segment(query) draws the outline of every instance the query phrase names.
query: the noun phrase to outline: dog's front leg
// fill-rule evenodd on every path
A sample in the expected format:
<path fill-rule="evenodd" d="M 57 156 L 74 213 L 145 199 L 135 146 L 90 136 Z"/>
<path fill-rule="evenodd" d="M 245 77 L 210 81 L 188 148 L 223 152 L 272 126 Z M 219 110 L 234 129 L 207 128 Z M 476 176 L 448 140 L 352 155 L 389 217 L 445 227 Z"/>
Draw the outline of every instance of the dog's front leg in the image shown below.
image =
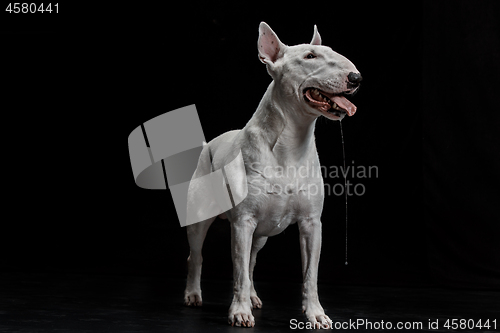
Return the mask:
<path fill-rule="evenodd" d="M 233 268 L 234 290 L 233 300 L 229 310 L 228 322 L 232 325 L 250 327 L 255 326 L 255 321 L 252 312 L 252 308 L 250 296 L 251 288 L 251 282 L 249 276 L 249 269 L 250 255 L 252 244 L 252 239 L 256 226 L 256 220 L 252 217 L 243 217 L 231 223 L 231 241 Z"/>
<path fill-rule="evenodd" d="M 303 277 L 302 302 L 302 309 L 308 320 L 318 328 L 330 328 L 332 323 L 329 317 L 325 315 L 324 311 L 319 301 L 317 289 L 317 283 L 318 269 L 321 247 L 321 223 L 319 219 L 306 219 L 298 222 L 300 237 L 300 242 L 302 262 Z"/>

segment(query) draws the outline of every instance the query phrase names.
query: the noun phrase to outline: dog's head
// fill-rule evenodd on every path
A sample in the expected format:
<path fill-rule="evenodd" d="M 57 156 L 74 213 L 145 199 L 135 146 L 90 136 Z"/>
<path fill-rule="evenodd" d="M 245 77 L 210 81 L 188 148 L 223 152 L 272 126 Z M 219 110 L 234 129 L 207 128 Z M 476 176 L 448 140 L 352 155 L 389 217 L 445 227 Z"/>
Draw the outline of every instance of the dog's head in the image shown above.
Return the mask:
<path fill-rule="evenodd" d="M 341 120 L 346 114 L 352 116 L 356 111 L 356 106 L 345 97 L 357 92 L 362 78 L 353 63 L 343 56 L 335 52 L 329 47 L 321 45 L 321 38 L 315 25 L 314 34 L 311 43 L 292 46 L 288 46 L 282 43 L 270 27 L 262 21 L 259 28 L 258 50 L 260 60 L 267 65 L 267 70 L 273 78 L 285 91 L 287 97 L 291 98 L 294 105 L 298 106 L 304 112 L 318 116 L 322 115 L 333 120 Z"/>

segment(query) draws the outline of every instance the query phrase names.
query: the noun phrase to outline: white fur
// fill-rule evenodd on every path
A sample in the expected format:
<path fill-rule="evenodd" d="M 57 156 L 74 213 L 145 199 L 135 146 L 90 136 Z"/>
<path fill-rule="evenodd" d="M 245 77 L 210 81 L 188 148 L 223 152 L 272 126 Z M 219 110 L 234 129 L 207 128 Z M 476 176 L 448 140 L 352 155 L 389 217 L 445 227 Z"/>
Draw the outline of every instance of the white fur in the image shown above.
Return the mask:
<path fill-rule="evenodd" d="M 322 115 L 334 120 L 341 119 L 333 115 L 329 116 L 312 107 L 304 100 L 303 91 L 306 87 L 315 87 L 332 94 L 349 90 L 346 85 L 348 72 L 358 72 L 350 61 L 328 47 L 321 45 L 321 38 L 315 26 L 313 38 L 310 44 L 303 44 L 289 47 L 282 43 L 268 25 L 262 22 L 259 28 L 260 33 L 258 43 L 259 56 L 273 79 L 253 116 L 242 130 L 228 132 L 212 140 L 204 148 L 202 154 L 207 154 L 209 148 L 213 157 L 213 169 L 217 170 L 232 160 L 241 149 L 243 157 L 249 193 L 245 200 L 221 216 L 229 220 L 231 227 L 231 242 L 234 276 L 234 297 L 230 307 L 228 320 L 232 325 L 253 327 L 255 323 L 251 308 L 259 308 L 263 305 L 254 288 L 252 275 L 258 251 L 264 246 L 268 237 L 278 234 L 291 224 L 298 222 L 304 282 L 302 308 L 308 320 L 317 325 L 331 325 L 331 320 L 326 316 L 318 298 L 317 287 L 317 277 L 321 243 L 321 216 L 324 198 L 323 191 L 323 180 L 319 171 L 320 166 L 315 144 L 314 130 L 316 119 Z M 185 298 L 186 305 L 202 305 L 200 282 L 202 257 L 201 250 L 207 230 L 215 218 L 186 227 L 191 251 L 188 260 L 188 274 Z M 200 163 L 193 178 L 209 173 L 206 167 Z M 307 176 L 303 177 L 291 172 L 302 167 L 308 168 Z M 312 51 L 317 57 L 310 60 L 305 56 Z M 283 174 L 277 176 L 275 170 L 284 170 Z"/>

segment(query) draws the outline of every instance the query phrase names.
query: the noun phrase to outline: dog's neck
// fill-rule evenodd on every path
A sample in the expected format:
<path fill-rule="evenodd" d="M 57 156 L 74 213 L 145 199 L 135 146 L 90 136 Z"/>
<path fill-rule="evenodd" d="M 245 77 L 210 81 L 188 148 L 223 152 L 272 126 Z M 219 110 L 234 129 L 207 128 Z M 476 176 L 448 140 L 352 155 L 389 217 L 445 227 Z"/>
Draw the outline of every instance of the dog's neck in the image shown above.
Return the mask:
<path fill-rule="evenodd" d="M 256 112 L 250 121 L 258 130 L 260 135 L 269 149 L 278 160 L 284 162 L 299 162 L 310 154 L 311 150 L 315 150 L 314 132 L 315 124 L 317 117 L 313 114 L 305 112 L 296 105 L 296 101 L 292 101 L 281 87 L 273 81 L 269 86 L 260 103 Z"/>

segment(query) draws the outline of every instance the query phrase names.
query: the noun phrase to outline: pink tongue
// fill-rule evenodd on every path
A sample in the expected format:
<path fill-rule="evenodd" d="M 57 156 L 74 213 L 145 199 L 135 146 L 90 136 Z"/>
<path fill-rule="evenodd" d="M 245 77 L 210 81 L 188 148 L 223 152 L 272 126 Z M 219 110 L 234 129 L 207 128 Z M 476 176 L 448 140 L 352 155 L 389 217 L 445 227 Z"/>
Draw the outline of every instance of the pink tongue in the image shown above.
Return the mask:
<path fill-rule="evenodd" d="M 357 107 L 343 96 L 334 96 L 330 99 L 334 102 L 341 108 L 345 110 L 347 112 L 348 116 L 351 116 L 355 114 Z"/>

